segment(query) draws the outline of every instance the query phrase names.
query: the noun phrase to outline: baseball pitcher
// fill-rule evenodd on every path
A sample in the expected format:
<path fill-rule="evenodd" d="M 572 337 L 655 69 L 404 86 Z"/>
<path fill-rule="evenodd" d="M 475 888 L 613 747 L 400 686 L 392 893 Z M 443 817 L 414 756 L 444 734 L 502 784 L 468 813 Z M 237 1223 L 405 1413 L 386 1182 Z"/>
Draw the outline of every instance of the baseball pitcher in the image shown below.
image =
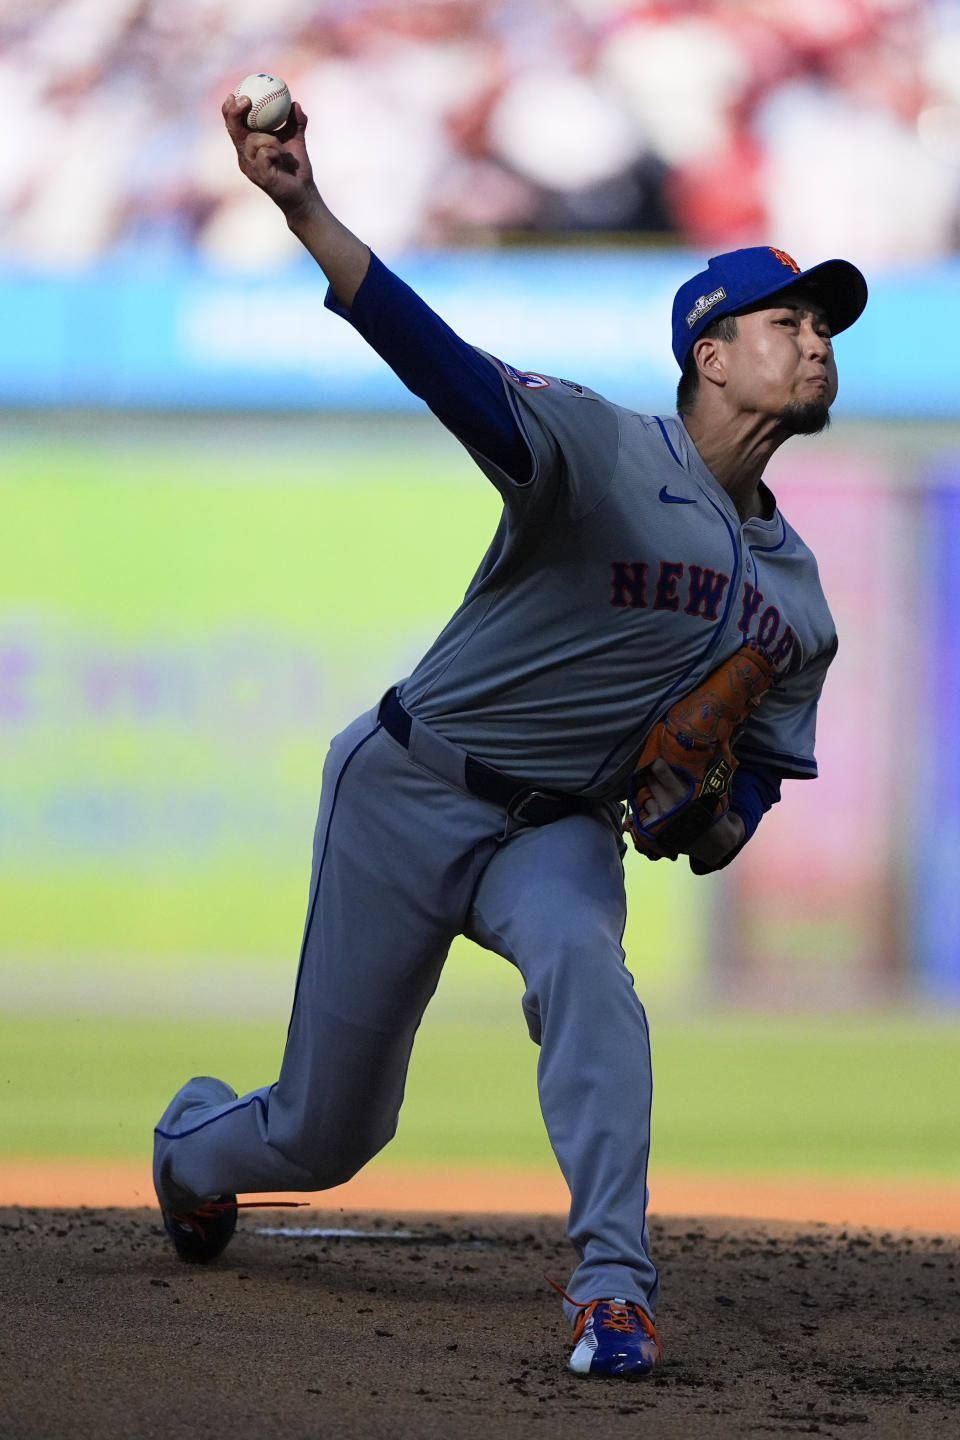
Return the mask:
<path fill-rule="evenodd" d="M 681 371 L 677 414 L 650 416 L 610 403 L 585 383 L 519 368 L 463 341 L 326 208 L 313 179 L 299 104 L 279 135 L 251 132 L 243 119 L 250 100 L 229 97 L 222 110 L 243 174 L 264 191 L 328 278 L 327 307 L 352 325 L 462 443 L 503 499 L 500 523 L 457 611 L 419 663 L 332 741 L 324 766 L 306 919 L 287 1042 L 278 1081 L 240 1097 L 222 1080 L 195 1077 L 174 1096 L 155 1129 L 155 1183 L 168 1235 L 184 1261 L 211 1261 L 231 1239 L 240 1192 L 321 1190 L 347 1181 L 395 1132 L 413 1039 L 453 938 L 463 933 L 516 967 L 523 979 L 523 1015 L 540 1052 L 537 1083 L 544 1122 L 571 1195 L 568 1234 L 577 1258 L 562 1300 L 574 1336 L 569 1368 L 582 1375 L 634 1378 L 648 1374 L 661 1357 L 654 1325 L 658 1279 L 645 1225 L 651 1082 L 647 1021 L 623 955 L 625 835 L 650 860 L 684 856 L 698 875 L 726 866 L 753 836 L 786 779 L 814 779 L 816 705 L 837 641 L 812 554 L 782 514 L 762 478 L 770 457 L 789 436 L 823 430 L 838 389 L 832 337 L 858 319 L 868 296 L 862 274 L 842 259 L 803 269 L 783 250 L 759 246 L 718 256 L 679 289 L 673 307 L 672 348 Z"/>

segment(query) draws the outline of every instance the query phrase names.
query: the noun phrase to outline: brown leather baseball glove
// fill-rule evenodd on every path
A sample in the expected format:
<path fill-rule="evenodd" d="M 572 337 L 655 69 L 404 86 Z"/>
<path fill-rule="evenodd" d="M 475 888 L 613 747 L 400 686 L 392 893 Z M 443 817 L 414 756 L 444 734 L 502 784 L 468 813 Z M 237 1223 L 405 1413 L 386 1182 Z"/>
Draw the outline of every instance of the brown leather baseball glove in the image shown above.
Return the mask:
<path fill-rule="evenodd" d="M 628 785 L 628 811 L 624 829 L 640 852 L 649 854 L 649 847 L 673 859 L 688 848 L 728 809 L 730 785 L 737 763 L 731 749 L 732 738 L 774 680 L 775 668 L 766 654 L 752 642 L 747 642 L 710 673 L 694 691 L 676 702 L 648 735 Z M 687 792 L 672 807 L 650 819 L 646 812 L 653 795 L 649 785 L 649 768 L 656 759 L 664 760 L 682 781 Z"/>

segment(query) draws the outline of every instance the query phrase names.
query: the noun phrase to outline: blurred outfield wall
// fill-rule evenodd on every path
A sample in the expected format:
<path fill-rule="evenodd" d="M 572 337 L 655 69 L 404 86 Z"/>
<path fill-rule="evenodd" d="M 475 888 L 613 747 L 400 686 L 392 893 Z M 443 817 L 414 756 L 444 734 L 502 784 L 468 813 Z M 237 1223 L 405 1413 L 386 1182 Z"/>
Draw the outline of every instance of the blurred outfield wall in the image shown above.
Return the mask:
<path fill-rule="evenodd" d="M 0 405 L 98 405 L 188 408 L 270 408 L 415 410 L 421 407 L 347 324 L 324 311 L 325 281 L 306 257 L 278 278 L 231 276 L 187 260 L 159 271 L 121 259 L 69 277 L 6 271 L 0 275 Z M 467 251 L 406 259 L 395 267 L 464 337 L 518 366 L 579 379 L 618 402 L 654 411 L 672 409 L 677 374 L 669 345 L 672 296 L 680 283 L 705 265 L 703 253 L 578 248 L 543 252 Z M 844 374 L 837 415 L 951 418 L 957 414 L 957 390 L 950 341 L 960 324 L 960 261 L 945 261 L 925 268 L 870 272 L 871 301 L 862 319 L 837 343 Z"/>
<path fill-rule="evenodd" d="M 7 415 L 0 540 L 0 964 L 7 1003 L 163 1007 L 215 1003 L 231 1011 L 286 1005 L 300 934 L 320 769 L 329 735 L 413 665 L 457 602 L 496 524 L 497 497 L 439 425 L 413 416 L 306 414 L 307 407 L 407 404 L 403 392 L 342 322 L 322 312 L 317 277 L 305 270 L 302 287 L 208 283 L 195 272 L 161 280 L 126 275 L 20 285 L 0 346 L 0 401 L 36 408 Z M 739 1003 L 848 1006 L 885 999 L 960 1002 L 960 770 L 947 757 L 960 686 L 955 563 L 960 537 L 960 423 L 908 423 L 905 414 L 953 415 L 950 374 L 938 346 L 958 297 L 957 272 L 945 269 L 916 283 L 904 276 L 877 281 L 867 318 L 837 344 L 845 401 L 831 435 L 786 446 L 769 473 L 785 513 L 815 548 L 842 640 L 822 707 L 819 783 L 789 785 L 758 840 L 724 876 L 697 882 L 680 866 L 650 866 L 628 855 L 628 954 L 643 995 L 684 1004 L 717 996 Z M 470 256 L 402 268 L 468 337 L 522 365 L 567 374 L 645 408 L 672 408 L 673 366 L 667 342 L 669 298 L 688 260 L 614 255 L 599 269 L 581 252 L 545 258 Z M 60 412 L 48 406 L 94 401 L 156 406 L 156 413 Z M 232 415 L 166 414 L 172 400 L 196 410 L 230 401 Z M 265 362 L 254 363 L 250 345 L 273 324 Z M 31 285 L 47 288 L 31 326 Z M 499 299 L 486 315 L 479 298 L 493 286 Z"/>

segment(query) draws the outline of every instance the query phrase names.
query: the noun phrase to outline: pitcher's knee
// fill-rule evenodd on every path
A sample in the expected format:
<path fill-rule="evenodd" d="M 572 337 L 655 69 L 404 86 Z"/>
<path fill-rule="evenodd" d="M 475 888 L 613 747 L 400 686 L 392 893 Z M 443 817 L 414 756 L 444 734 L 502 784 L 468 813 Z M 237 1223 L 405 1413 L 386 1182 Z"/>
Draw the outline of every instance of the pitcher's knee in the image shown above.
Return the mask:
<path fill-rule="evenodd" d="M 625 989 L 632 988 L 632 978 L 625 964 L 624 953 L 618 941 L 603 933 L 572 927 L 566 931 L 542 934 L 523 969 L 529 985 L 540 993 L 555 992 L 559 989 L 598 996 L 606 992 L 619 996 Z"/>
<path fill-rule="evenodd" d="M 347 1134 L 340 1128 L 335 1134 L 328 1130 L 305 1133 L 286 1139 L 270 1137 L 286 1159 L 307 1173 L 312 1183 L 310 1188 L 319 1190 L 332 1188 L 348 1181 L 393 1138 L 396 1131 L 396 1119 L 391 1123 L 365 1131 L 354 1128 Z"/>
<path fill-rule="evenodd" d="M 607 1027 L 610 1034 L 624 1033 L 635 1025 L 641 1030 L 645 1025 L 643 1011 L 620 947 L 607 940 L 584 941 L 577 937 L 568 936 L 549 944 L 545 942 L 523 968 L 526 982 L 522 1005 L 530 1038 L 540 1045 L 550 1018 L 577 1016 L 579 1026 L 588 1024 L 594 1029 Z"/>

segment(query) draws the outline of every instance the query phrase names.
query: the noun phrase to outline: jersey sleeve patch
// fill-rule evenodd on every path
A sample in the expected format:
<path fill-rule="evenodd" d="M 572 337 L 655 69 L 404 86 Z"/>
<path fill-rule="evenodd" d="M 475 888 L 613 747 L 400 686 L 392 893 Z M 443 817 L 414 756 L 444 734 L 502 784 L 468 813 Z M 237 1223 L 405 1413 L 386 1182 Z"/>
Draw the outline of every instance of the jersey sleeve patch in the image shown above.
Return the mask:
<path fill-rule="evenodd" d="M 525 389 L 532 389 L 549 388 L 550 380 L 541 374 L 534 372 L 524 372 L 496 357 L 492 357 L 496 363 L 513 382 Z"/>

